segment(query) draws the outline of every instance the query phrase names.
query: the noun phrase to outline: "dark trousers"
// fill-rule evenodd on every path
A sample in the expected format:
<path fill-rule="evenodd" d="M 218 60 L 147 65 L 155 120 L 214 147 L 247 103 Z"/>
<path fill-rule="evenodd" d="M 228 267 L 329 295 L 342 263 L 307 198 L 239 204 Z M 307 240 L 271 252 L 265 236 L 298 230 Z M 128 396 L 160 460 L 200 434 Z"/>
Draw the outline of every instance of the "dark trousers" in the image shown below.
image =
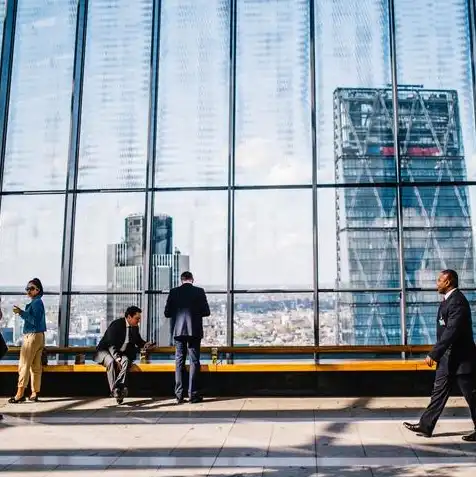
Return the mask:
<path fill-rule="evenodd" d="M 197 397 L 198 395 L 198 385 L 200 369 L 200 344 L 201 340 L 197 338 L 185 337 L 177 337 L 175 340 L 175 346 L 176 350 L 175 357 L 175 394 L 178 399 L 182 399 L 184 391 L 183 388 L 183 381 L 185 369 L 185 364 L 188 352 L 190 361 L 189 384 L 188 393 L 190 398 Z"/>
<path fill-rule="evenodd" d="M 475 376 L 471 374 L 465 374 L 459 375 L 448 373 L 447 369 L 437 369 L 430 403 L 420 419 L 420 426 L 425 432 L 432 433 L 441 414 L 450 396 L 451 388 L 456 381 L 469 407 L 474 426 L 476 431 L 476 385 Z"/>
<path fill-rule="evenodd" d="M 129 368 L 132 363 L 126 355 L 122 355 L 120 364 L 116 362 L 112 355 L 107 351 L 98 351 L 95 357 L 95 361 L 106 368 L 108 382 L 111 393 L 116 389 L 122 390 L 126 387 Z"/>

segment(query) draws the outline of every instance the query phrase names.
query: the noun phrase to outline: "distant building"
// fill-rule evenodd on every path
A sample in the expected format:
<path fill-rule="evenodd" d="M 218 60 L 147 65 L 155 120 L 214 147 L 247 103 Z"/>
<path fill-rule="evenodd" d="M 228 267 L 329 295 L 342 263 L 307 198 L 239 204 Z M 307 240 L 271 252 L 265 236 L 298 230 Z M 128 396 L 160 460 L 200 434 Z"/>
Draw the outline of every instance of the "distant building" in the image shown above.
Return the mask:
<path fill-rule="evenodd" d="M 337 287 L 363 290 L 338 293 L 337 308 L 337 343 L 370 344 L 397 344 L 401 342 L 399 292 L 372 292 L 368 290 L 399 287 L 399 271 L 394 152 L 392 91 L 388 89 L 345 88 L 334 91 L 334 123 L 335 175 L 337 184 L 367 184 L 367 187 L 336 188 Z M 417 290 L 407 292 L 407 337 L 410 344 L 422 344 L 434 341 L 435 295 L 417 289 L 435 289 L 436 272 L 447 267 L 457 270 L 466 287 L 474 287 L 474 254 L 468 186 L 438 186 L 440 182 L 467 181 L 457 92 L 452 90 L 427 90 L 417 86 L 399 87 L 399 141 L 403 182 L 408 184 L 402 190 L 406 286 Z"/>
<path fill-rule="evenodd" d="M 131 305 L 140 303 L 140 297 L 143 289 L 144 251 L 145 224 L 143 215 L 135 215 L 125 218 L 125 233 L 123 242 L 108 245 L 107 256 L 107 291 L 113 294 L 107 296 L 107 324 L 123 315 L 126 308 Z M 189 257 L 181 254 L 179 250 L 173 251 L 172 217 L 165 215 L 158 215 L 153 218 L 152 230 L 151 261 L 151 274 L 152 290 L 165 293 L 171 288 L 179 285 L 181 273 L 189 269 Z M 152 295 L 153 304 L 147 323 L 143 324 L 143 329 L 147 331 L 147 338 L 167 345 L 169 341 L 168 322 L 163 319 L 164 294 Z"/>

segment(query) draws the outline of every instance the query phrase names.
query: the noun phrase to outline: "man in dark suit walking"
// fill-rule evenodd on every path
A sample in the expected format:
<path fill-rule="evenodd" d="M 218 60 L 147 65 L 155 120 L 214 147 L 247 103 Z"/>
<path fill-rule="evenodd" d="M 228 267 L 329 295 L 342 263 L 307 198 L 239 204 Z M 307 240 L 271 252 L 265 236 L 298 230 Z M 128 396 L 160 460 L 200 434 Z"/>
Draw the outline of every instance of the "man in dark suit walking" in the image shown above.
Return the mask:
<path fill-rule="evenodd" d="M 172 319 L 171 330 L 176 350 L 175 389 L 177 404 L 184 403 L 183 379 L 187 350 L 190 357 L 189 396 L 191 404 L 203 401 L 198 391 L 198 381 L 200 369 L 200 343 L 203 336 L 203 317 L 210 316 L 210 310 L 204 290 L 193 285 L 193 276 L 189 271 L 181 274 L 181 286 L 172 289 L 169 294 L 164 312 L 165 317 Z"/>
<path fill-rule="evenodd" d="M 96 362 L 106 367 L 108 381 L 111 393 L 116 400 L 118 404 L 122 403 L 124 398 L 127 394 L 127 377 L 129 369 L 136 357 L 138 349 L 147 348 L 153 345 L 153 343 L 144 341 L 140 335 L 138 327 L 141 319 L 141 309 L 135 306 L 131 306 L 126 310 L 124 318 L 114 320 L 109 326 L 97 347 L 97 352 L 94 358 Z"/>
<path fill-rule="evenodd" d="M 430 403 L 417 424 L 404 423 L 405 427 L 410 430 L 426 437 L 431 437 L 432 433 L 450 395 L 452 384 L 456 381 L 469 407 L 474 426 L 473 432 L 463 437 L 465 441 L 476 442 L 476 346 L 474 342 L 472 327 L 471 310 L 467 299 L 458 288 L 458 274 L 453 270 L 444 270 L 439 275 L 437 282 L 438 292 L 445 296 L 439 307 L 437 318 L 437 341 L 425 361 L 431 367 L 436 363 L 437 367 L 435 380 Z"/>

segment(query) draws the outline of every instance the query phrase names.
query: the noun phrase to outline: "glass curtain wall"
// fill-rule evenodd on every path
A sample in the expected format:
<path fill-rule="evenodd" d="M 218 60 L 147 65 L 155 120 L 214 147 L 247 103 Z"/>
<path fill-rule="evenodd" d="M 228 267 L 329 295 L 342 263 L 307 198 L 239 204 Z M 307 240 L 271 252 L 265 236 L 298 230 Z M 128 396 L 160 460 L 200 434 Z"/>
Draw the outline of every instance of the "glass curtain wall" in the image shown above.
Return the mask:
<path fill-rule="evenodd" d="M 37 275 L 45 284 L 49 344 L 94 346 L 109 323 L 133 303 L 145 309 L 144 334 L 164 346 L 170 343 L 169 324 L 162 314 L 167 294 L 185 270 L 191 270 L 209 297 L 211 316 L 205 320 L 205 345 L 346 345 L 427 344 L 435 340 L 435 313 L 439 302 L 433 286 L 439 269 L 454 268 L 460 273 L 462 287 L 472 301 L 476 298 L 475 251 L 476 151 L 474 85 L 474 5 L 466 0 L 158 0 L 7 0 L 0 0 L 0 36 L 13 41 L 2 41 L 0 71 L 10 87 L 0 88 L 0 116 L 0 295 L 3 314 L 2 331 L 10 344 L 21 342 L 21 323 L 11 312 L 13 304 L 25 304 L 25 282 Z"/>

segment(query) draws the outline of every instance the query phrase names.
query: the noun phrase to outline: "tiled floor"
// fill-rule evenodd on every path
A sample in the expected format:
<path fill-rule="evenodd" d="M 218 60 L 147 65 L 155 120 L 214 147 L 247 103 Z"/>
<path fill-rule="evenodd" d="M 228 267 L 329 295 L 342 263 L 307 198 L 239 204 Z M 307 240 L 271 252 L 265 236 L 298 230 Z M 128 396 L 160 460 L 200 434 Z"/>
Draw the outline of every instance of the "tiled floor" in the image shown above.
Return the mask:
<path fill-rule="evenodd" d="M 472 428 L 464 402 L 458 398 L 451 399 L 432 439 L 421 438 L 403 429 L 402 420 L 416 420 L 428 399 L 388 398 L 323 399 L 305 398 L 259 398 L 208 400 L 201 404 L 174 406 L 171 400 L 130 398 L 120 407 L 109 399 L 46 399 L 41 403 L 7 404 L 5 399 L 0 399 L 0 410 L 5 416 L 0 425 L 0 474 L 7 476 L 87 476 L 143 477 L 147 476 L 176 477 L 186 476 L 309 477 L 403 477 L 407 476 L 458 477 L 476 475 L 476 444 L 462 442 L 461 435 Z"/>

